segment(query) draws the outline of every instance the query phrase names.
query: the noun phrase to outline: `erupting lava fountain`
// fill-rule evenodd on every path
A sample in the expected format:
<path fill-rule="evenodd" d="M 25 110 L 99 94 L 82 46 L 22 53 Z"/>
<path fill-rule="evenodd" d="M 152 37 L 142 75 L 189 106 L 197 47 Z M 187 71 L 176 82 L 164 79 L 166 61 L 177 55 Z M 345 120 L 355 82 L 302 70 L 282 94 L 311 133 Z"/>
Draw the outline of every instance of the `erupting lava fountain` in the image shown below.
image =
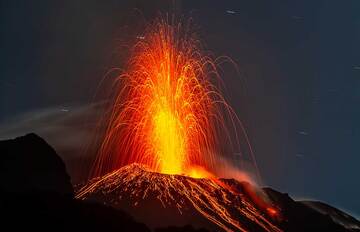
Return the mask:
<path fill-rule="evenodd" d="M 100 176 L 126 165 L 133 163 L 138 163 L 146 166 L 153 171 L 166 174 L 178 174 L 196 177 L 207 177 L 217 175 L 225 169 L 223 159 L 226 153 L 240 152 L 239 136 L 237 132 L 240 129 L 256 169 L 256 164 L 248 140 L 239 120 L 234 111 L 225 100 L 221 92 L 221 80 L 216 63 L 224 61 L 221 57 L 215 60 L 208 56 L 203 55 L 200 42 L 192 31 L 190 24 L 174 23 L 164 19 L 159 19 L 149 25 L 142 39 L 135 44 L 131 51 L 131 56 L 126 70 L 116 79 L 117 89 L 117 94 L 114 100 L 104 139 L 93 169 L 93 176 Z"/>

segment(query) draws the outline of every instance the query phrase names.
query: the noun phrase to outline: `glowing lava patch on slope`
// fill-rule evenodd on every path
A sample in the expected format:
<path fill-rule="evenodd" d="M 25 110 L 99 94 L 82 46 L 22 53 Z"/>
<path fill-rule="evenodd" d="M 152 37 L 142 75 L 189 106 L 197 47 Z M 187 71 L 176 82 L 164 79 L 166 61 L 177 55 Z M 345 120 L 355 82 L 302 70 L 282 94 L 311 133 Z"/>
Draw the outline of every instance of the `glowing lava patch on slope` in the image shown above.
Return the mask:
<path fill-rule="evenodd" d="M 116 93 L 108 123 L 106 133 L 93 169 L 93 176 L 100 176 L 131 163 L 137 163 L 145 165 L 154 171 L 167 174 L 181 174 L 196 177 L 208 177 L 220 164 L 217 160 L 219 154 L 224 154 L 222 144 L 226 144 L 227 148 L 233 152 L 231 136 L 236 135 L 236 131 L 229 132 L 235 128 L 237 117 L 224 99 L 219 88 L 220 78 L 217 71 L 215 62 L 208 56 L 202 54 L 200 43 L 189 26 L 160 19 L 149 25 L 143 39 L 135 44 L 131 51 L 131 56 L 126 70 L 116 80 Z"/>

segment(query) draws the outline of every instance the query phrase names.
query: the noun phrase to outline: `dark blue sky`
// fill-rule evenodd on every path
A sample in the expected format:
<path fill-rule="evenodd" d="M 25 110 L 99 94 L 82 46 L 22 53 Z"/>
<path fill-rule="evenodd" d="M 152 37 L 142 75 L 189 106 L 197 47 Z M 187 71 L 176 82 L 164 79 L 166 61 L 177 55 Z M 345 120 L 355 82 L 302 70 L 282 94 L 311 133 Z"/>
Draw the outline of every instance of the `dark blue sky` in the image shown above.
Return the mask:
<path fill-rule="evenodd" d="M 189 1 L 181 1 L 180 8 L 185 15 L 193 17 L 205 46 L 215 54 L 229 56 L 239 65 L 240 75 L 229 65 L 224 66 L 224 78 L 229 99 L 243 121 L 251 139 L 265 184 L 296 197 L 318 199 L 359 215 L 360 211 L 359 157 L 360 119 L 360 1 L 355 1 L 264 1 Z M 121 49 L 116 49 L 120 40 L 126 40 L 126 30 L 135 31 L 142 18 L 133 16 L 139 13 L 133 8 L 138 8 L 148 20 L 159 11 L 167 8 L 161 1 L 114 1 L 101 2 L 94 1 L 60 1 L 56 3 L 48 1 L 5 1 L 0 3 L 0 121 L 4 131 L 0 134 L 4 137 L 9 130 L 5 128 L 9 120 L 53 107 L 68 108 L 89 104 L 100 81 L 106 71 L 116 63 L 121 54 Z"/>

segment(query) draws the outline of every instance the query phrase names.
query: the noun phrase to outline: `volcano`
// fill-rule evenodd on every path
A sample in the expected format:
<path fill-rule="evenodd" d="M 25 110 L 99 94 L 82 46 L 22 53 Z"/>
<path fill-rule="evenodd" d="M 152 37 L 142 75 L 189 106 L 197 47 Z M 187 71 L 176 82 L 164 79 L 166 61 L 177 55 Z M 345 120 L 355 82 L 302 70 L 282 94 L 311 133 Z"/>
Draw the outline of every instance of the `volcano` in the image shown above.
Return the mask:
<path fill-rule="evenodd" d="M 180 175 L 172 175 L 153 172 L 142 165 L 136 164 L 130 164 L 106 175 L 100 178 L 95 178 L 91 180 L 77 191 L 76 198 L 99 201 L 119 209 L 124 209 L 132 215 L 152 228 L 174 225 L 180 226 L 190 224 L 196 227 L 203 227 L 212 230 L 217 230 L 221 228 L 226 231 L 281 231 L 266 215 L 254 206 L 249 196 L 245 194 L 244 188 L 246 184 L 238 182 L 235 180 L 223 180 L 232 185 L 232 190 L 224 187 L 223 182 L 203 178 L 199 179 Z"/>

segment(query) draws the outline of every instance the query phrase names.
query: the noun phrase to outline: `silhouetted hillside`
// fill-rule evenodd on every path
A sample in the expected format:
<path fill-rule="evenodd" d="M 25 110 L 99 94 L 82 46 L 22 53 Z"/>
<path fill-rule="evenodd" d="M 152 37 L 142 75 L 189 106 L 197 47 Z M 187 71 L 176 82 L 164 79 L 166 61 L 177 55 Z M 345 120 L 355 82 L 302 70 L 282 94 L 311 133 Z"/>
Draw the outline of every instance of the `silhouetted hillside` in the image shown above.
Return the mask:
<path fill-rule="evenodd" d="M 73 189 L 70 180 L 63 162 L 53 149 L 41 138 L 34 134 L 30 134 L 12 140 L 0 141 L 0 154 L 1 158 L 0 169 L 1 177 L 2 181 L 0 186 L 1 194 L 0 207 L 2 215 L 1 218 L 0 230 L 5 232 L 5 228 L 9 231 L 24 229 L 27 231 L 36 231 L 40 230 L 55 231 L 113 231 L 146 232 L 150 230 L 143 224 L 135 222 L 132 217 L 122 211 L 107 207 L 97 203 L 89 203 L 73 199 Z"/>
<path fill-rule="evenodd" d="M 69 175 L 67 174 L 64 162 L 61 159 L 56 153 L 54 149 L 41 138 L 34 134 L 28 134 L 24 136 L 9 140 L 0 141 L 0 155 L 1 159 L 0 166 L 0 176 L 3 177 L 0 186 L 0 191 L 4 192 L 19 193 L 50 192 L 72 196 L 73 194 L 73 188 L 71 184 Z"/>

